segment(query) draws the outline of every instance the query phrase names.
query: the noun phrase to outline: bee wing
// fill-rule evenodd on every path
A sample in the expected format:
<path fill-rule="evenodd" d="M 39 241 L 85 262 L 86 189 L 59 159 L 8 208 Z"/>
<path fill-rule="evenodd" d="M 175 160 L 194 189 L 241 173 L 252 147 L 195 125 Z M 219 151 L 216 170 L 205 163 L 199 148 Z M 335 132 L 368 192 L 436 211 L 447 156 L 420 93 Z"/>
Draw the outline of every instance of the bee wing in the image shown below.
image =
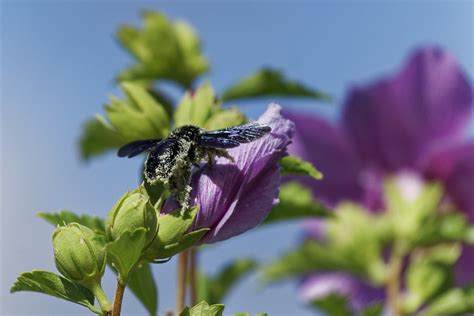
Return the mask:
<path fill-rule="evenodd" d="M 159 143 L 160 143 L 160 139 L 151 139 L 147 140 L 140 140 L 132 142 L 129 143 L 125 145 L 118 150 L 117 155 L 120 157 L 126 157 L 130 158 L 134 157 L 143 152 L 150 149 Z"/>
<path fill-rule="evenodd" d="M 243 143 L 248 143 L 260 138 L 272 130 L 269 126 L 254 122 L 219 130 L 201 133 L 198 139 L 198 144 L 205 147 L 220 148 L 231 148 L 236 147 Z"/>

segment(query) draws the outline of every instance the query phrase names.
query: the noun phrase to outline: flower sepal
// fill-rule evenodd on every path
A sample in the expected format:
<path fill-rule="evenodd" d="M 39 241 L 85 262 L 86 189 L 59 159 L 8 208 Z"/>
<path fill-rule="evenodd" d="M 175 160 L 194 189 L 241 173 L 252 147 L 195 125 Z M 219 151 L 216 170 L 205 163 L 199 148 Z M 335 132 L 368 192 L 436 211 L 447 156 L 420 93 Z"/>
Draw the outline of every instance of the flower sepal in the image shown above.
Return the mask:
<path fill-rule="evenodd" d="M 145 230 L 145 241 L 143 247 L 139 250 L 143 250 L 150 245 L 154 238 L 158 229 L 157 212 L 151 203 L 147 192 L 143 184 L 131 192 L 129 191 L 125 193 L 110 211 L 107 217 L 105 225 L 107 238 L 111 242 L 115 241 L 124 235 L 128 235 L 142 228 Z"/>
<path fill-rule="evenodd" d="M 143 257 L 148 261 L 152 261 L 156 259 L 161 259 L 170 257 L 186 249 L 191 247 L 199 241 L 206 233 L 210 229 L 204 228 L 194 231 L 190 231 L 199 208 L 196 206 L 183 211 L 183 215 L 180 208 L 158 218 L 158 223 L 159 227 L 155 239 L 145 252 Z"/>
<path fill-rule="evenodd" d="M 133 231 L 126 231 L 119 236 L 116 240 L 108 243 L 106 247 L 108 258 L 112 266 L 117 272 L 119 281 L 123 284 L 127 283 L 130 274 L 136 266 L 140 263 L 142 256 L 142 252 L 147 242 L 147 230 L 144 228 L 138 228 Z"/>

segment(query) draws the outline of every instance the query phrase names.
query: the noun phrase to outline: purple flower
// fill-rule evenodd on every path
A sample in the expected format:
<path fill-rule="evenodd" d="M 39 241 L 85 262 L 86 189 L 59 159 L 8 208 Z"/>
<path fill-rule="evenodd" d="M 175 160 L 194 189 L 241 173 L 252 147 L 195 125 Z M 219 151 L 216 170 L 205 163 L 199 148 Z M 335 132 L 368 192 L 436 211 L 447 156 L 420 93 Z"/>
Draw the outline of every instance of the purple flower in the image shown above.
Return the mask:
<path fill-rule="evenodd" d="M 383 299 L 383 292 L 376 288 L 368 284 L 357 279 L 348 273 L 340 272 L 329 272 L 327 273 L 314 274 L 304 279 L 303 280 L 300 287 L 300 295 L 302 300 L 307 303 L 310 303 L 315 300 L 331 294 L 339 294 L 347 297 L 351 307 L 359 313 L 363 308 L 371 303 L 374 303 Z"/>
<path fill-rule="evenodd" d="M 464 133 L 472 116 L 473 89 L 453 57 L 436 48 L 425 48 L 415 52 L 401 71 L 393 77 L 378 81 L 373 84 L 353 88 L 346 99 L 341 120 L 333 124 L 316 117 L 298 114 L 287 115 L 296 125 L 296 134 L 288 152 L 310 161 L 324 173 L 323 181 L 304 180 L 312 189 L 315 196 L 331 207 L 343 200 L 357 201 L 375 212 L 383 208 L 381 193 L 382 179 L 388 175 L 413 175 L 425 181 L 438 180 L 445 184 L 448 199 L 462 211 L 474 222 L 474 142 L 466 140 Z M 456 276 L 460 285 L 474 280 L 474 269 L 470 268 L 474 260 L 474 250 L 465 248 L 457 266 Z"/>
<path fill-rule="evenodd" d="M 277 203 L 281 176 L 278 161 L 287 154 L 287 148 L 294 134 L 294 124 L 280 115 L 281 108 L 277 105 L 270 105 L 266 112 L 258 119 L 259 123 L 266 124 L 272 128 L 271 133 L 256 141 L 227 150 L 234 159 L 234 163 L 225 158 L 217 158 L 212 168 L 205 166 L 193 174 L 191 200 L 200 207 L 192 229 L 210 228 L 209 232 L 201 239 L 200 243 L 214 243 L 240 234 L 260 224 L 268 214 L 273 206 Z M 175 202 L 170 200 L 164 204 L 163 212 L 167 212 L 177 207 Z"/>

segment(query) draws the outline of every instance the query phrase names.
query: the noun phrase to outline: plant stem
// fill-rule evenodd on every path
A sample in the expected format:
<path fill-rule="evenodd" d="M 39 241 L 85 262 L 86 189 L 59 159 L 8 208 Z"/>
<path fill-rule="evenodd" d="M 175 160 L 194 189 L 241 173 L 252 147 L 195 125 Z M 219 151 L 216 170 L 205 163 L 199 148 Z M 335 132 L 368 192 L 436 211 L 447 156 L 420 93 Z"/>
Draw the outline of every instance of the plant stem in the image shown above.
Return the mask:
<path fill-rule="evenodd" d="M 113 307 L 112 316 L 120 316 L 124 292 L 125 288 L 125 284 L 121 284 L 123 283 L 119 280 L 117 280 L 117 284 L 115 294 L 114 303 Z"/>
<path fill-rule="evenodd" d="M 392 252 L 389 264 L 389 276 L 388 281 L 386 285 L 386 295 L 388 300 L 389 306 L 392 310 L 392 316 L 402 316 L 403 314 L 400 304 L 400 283 L 401 273 L 403 265 L 404 252 L 399 244 L 395 243 Z"/>
<path fill-rule="evenodd" d="M 188 253 L 188 249 L 179 254 L 178 259 L 178 267 L 177 286 L 176 309 L 176 314 L 179 315 L 184 308 L 185 304 L 186 296 L 186 283 L 187 269 Z"/>
<path fill-rule="evenodd" d="M 190 291 L 191 305 L 193 306 L 197 304 L 197 278 L 198 264 L 198 260 L 197 256 L 198 254 L 198 250 L 194 247 L 190 249 L 190 267 L 189 271 L 190 283 Z"/>
<path fill-rule="evenodd" d="M 112 305 L 108 299 L 100 284 L 97 284 L 90 288 L 98 302 L 100 306 L 102 311 L 106 314 L 110 312 L 112 308 Z"/>

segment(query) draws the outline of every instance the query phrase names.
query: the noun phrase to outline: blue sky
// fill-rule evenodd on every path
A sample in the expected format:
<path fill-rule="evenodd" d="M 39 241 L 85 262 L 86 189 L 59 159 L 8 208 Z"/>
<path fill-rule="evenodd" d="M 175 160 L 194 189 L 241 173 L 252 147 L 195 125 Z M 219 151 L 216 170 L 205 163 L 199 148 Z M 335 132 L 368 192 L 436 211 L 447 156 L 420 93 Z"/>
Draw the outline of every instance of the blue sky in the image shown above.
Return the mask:
<path fill-rule="evenodd" d="M 11 295 L 7 291 L 18 273 L 34 269 L 54 270 L 51 245 L 51 227 L 34 216 L 36 212 L 69 209 L 79 213 L 92 213 L 103 216 L 122 193 L 136 184 L 140 160 L 119 160 L 110 154 L 86 164 L 79 160 L 76 146 L 83 122 L 94 113 L 100 112 L 109 95 L 118 93 L 111 79 L 132 60 L 116 43 L 113 36 L 115 29 L 122 23 L 140 24 L 139 11 L 145 9 L 162 10 L 174 18 L 183 18 L 195 26 L 202 38 L 205 52 L 214 68 L 207 77 L 219 91 L 261 66 L 268 65 L 283 69 L 288 76 L 332 93 L 335 97 L 335 104 L 329 105 L 311 101 L 279 100 L 286 109 L 296 108 L 333 118 L 337 116 L 346 91 L 352 84 L 367 82 L 398 69 L 408 53 L 420 45 L 433 44 L 440 45 L 456 57 L 471 80 L 474 75 L 474 4 L 470 1 L 365 1 L 297 2 L 209 1 L 140 2 L 136 1 L 2 1 L 1 20 L 1 244 L 1 275 L 0 302 L 2 315 L 84 315 L 84 309 L 49 297 L 26 293 Z M 202 254 L 201 263 L 209 273 L 236 256 L 253 256 L 265 263 L 292 246 L 299 238 L 299 224 L 291 223 L 253 231 L 210 248 Z M 226 302 L 228 312 L 267 312 L 271 315 L 313 315 L 298 302 L 294 281 L 264 288 L 253 277 L 240 284 Z M 160 301 L 162 310 L 174 307 L 175 261 L 154 270 L 160 286 Z M 146 313 L 129 293 L 124 302 L 125 315 L 141 315 Z M 268 101 L 241 103 L 243 111 L 254 117 L 262 112 Z M 107 293 L 113 293 L 113 281 L 109 275 L 104 282 Z"/>

